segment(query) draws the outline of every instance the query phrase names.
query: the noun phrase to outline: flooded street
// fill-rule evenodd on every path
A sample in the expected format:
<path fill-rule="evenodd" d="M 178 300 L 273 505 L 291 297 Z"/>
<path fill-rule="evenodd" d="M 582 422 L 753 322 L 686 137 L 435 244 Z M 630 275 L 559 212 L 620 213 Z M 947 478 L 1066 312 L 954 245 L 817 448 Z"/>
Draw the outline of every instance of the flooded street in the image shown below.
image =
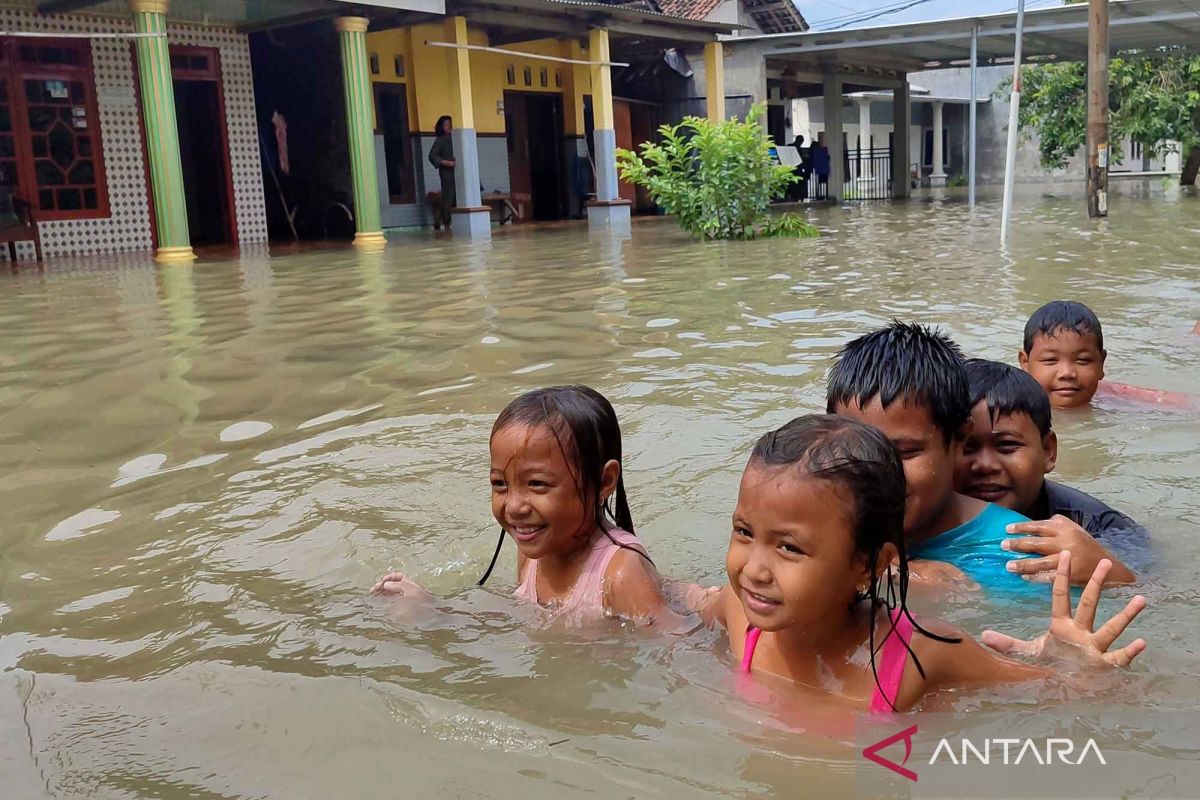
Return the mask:
<path fill-rule="evenodd" d="M 693 243 L 668 220 L 638 221 L 630 237 L 590 236 L 582 227 L 502 230 L 489 245 L 399 233 L 380 255 L 336 249 L 157 268 L 144 259 L 54 263 L 0 275 L 0 766 L 5 797 L 686 797 L 822 796 L 853 793 L 865 764 L 854 722 L 831 720 L 818 704 L 743 696 L 722 636 L 702 630 L 672 639 L 613 627 L 570 634 L 529 624 L 537 613 L 510 600 L 516 551 L 509 543 L 486 590 L 473 587 L 496 545 L 487 487 L 487 440 L 493 418 L 521 390 L 584 381 L 612 399 L 624 429 L 626 482 L 637 531 L 665 575 L 721 583 L 737 481 L 754 439 L 800 413 L 824 410 L 824 373 L 840 344 L 894 317 L 943 325 L 969 354 L 1015 362 L 1026 317 L 1046 299 L 1073 298 L 1089 304 L 1103 320 L 1110 380 L 1200 394 L 1200 199 L 1155 181 L 1115 189 L 1108 223 L 1089 224 L 1078 185 L 1019 193 L 1010 254 L 996 248 L 999 196 L 985 195 L 974 213 L 958 197 L 813 210 L 821 240 Z M 1061 445 L 1056 478 L 1097 495 L 1151 529 L 1156 565 L 1139 586 L 1112 591 L 1106 610 L 1140 591 L 1151 605 L 1134 626 L 1150 647 L 1127 675 L 1105 676 L 1102 701 L 1050 686 L 1037 696 L 981 691 L 949 697 L 923 726 L 989 735 L 1026 726 L 1095 738 L 1110 757 L 1112 795 L 1196 796 L 1199 784 L 1162 777 L 1200 760 L 1200 588 L 1200 419 L 1196 414 L 1106 406 L 1054 417 Z M 376 576 L 394 567 L 446 598 L 439 611 L 399 616 L 364 593 Z M 1044 628 L 1046 618 L 1008 619 L 986 605 L 940 610 L 975 636 L 988 625 L 1027 635 Z"/>

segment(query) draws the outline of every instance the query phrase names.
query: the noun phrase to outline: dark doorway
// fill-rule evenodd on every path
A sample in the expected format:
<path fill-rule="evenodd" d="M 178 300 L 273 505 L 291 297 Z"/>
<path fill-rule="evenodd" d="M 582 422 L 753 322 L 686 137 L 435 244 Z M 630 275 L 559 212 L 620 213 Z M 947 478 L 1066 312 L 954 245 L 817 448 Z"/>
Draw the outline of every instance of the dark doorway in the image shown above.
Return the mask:
<path fill-rule="evenodd" d="M 768 134 L 777 146 L 783 146 L 788 143 L 786 140 L 786 119 L 783 105 L 769 105 L 767 109 L 768 125 Z"/>
<path fill-rule="evenodd" d="M 532 217 L 537 220 L 555 220 L 564 218 L 565 185 L 562 155 L 563 125 L 563 106 L 561 96 L 547 93 L 523 93 L 506 91 L 504 97 L 511 194 L 528 194 L 531 199 Z"/>
<path fill-rule="evenodd" d="M 190 236 L 193 246 L 232 244 L 236 239 L 224 103 L 221 94 L 220 73 L 217 50 L 209 48 L 172 47 L 170 51 L 183 179 Z"/>
<path fill-rule="evenodd" d="M 386 190 L 392 204 L 412 204 L 416 198 L 412 146 L 409 127 L 406 88 L 403 84 L 390 84 L 376 83 L 376 100 L 377 132 L 383 136 L 387 179 Z"/>

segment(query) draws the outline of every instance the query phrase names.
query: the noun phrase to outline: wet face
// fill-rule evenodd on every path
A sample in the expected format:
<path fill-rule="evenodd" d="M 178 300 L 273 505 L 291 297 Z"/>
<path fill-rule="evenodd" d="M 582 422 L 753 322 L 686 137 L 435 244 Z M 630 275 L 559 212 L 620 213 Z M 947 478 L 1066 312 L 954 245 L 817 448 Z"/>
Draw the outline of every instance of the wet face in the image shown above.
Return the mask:
<path fill-rule="evenodd" d="M 594 509 L 584 505 L 575 474 L 562 446 L 570 446 L 569 438 L 560 445 L 553 431 L 543 426 L 531 427 L 514 423 L 497 432 L 490 441 L 491 463 L 490 475 L 492 512 L 496 520 L 513 539 L 521 553 L 530 559 L 569 553 L 591 540 L 596 528 Z M 603 489 L 602 496 L 606 498 L 611 489 Z"/>
<path fill-rule="evenodd" d="M 954 469 L 959 444 L 954 441 L 947 443 L 945 436 L 935 424 L 929 409 L 925 406 L 913 405 L 897 400 L 885 409 L 877 396 L 864 407 L 853 402 L 836 406 L 835 413 L 876 427 L 890 439 L 900 455 L 905 472 L 906 486 L 904 531 L 906 542 L 915 544 L 941 532 L 930 529 L 944 512 L 954 496 Z"/>
<path fill-rule="evenodd" d="M 741 481 L 726 564 L 730 587 L 736 592 L 750 624 L 767 631 L 787 629 L 822 629 L 848 611 L 859 589 L 865 587 L 870 579 L 864 557 L 853 549 L 853 510 L 849 500 L 834 484 L 807 475 L 794 466 L 770 467 L 754 461 L 747 466 Z"/>
<path fill-rule="evenodd" d="M 1020 366 L 1041 384 L 1049 396 L 1052 407 L 1062 409 L 1083 406 L 1090 402 L 1104 376 L 1105 351 L 1099 348 L 1095 335 L 1086 332 L 1079 333 L 1066 329 L 1059 329 L 1052 335 L 1043 334 L 1034 337 L 1030 351 L 1019 353 Z"/>
<path fill-rule="evenodd" d="M 1023 413 L 999 416 L 992 420 L 985 401 L 980 401 L 972 410 L 972 430 L 963 443 L 956 465 L 956 486 L 964 494 L 1023 513 L 1031 510 L 1043 486 L 1045 474 L 1054 469 L 1057 453 L 1057 441 L 1053 430 L 1043 438 L 1030 416 Z"/>

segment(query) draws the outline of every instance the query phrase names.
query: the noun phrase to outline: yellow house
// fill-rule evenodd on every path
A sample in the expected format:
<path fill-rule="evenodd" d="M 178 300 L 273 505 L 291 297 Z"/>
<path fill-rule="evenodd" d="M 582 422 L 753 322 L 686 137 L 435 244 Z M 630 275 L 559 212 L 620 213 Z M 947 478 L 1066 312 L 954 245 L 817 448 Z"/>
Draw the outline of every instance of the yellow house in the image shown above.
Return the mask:
<path fill-rule="evenodd" d="M 575 39 L 537 39 L 498 49 L 511 50 L 513 54 L 486 50 L 469 51 L 472 105 L 479 156 L 479 180 L 484 194 L 499 193 L 515 196 L 514 204 L 525 217 L 550 219 L 578 215 L 579 207 L 571 207 L 569 187 L 571 165 L 587 157 L 585 107 L 590 104 L 591 82 L 588 66 L 566 62 L 586 60 L 589 50 Z M 417 186 L 425 187 L 425 194 L 439 190 L 437 171 L 426 157 L 436 136 L 435 122 L 444 115 L 452 116 L 452 93 L 446 63 L 447 49 L 428 43 L 443 41 L 443 26 L 426 24 L 367 34 L 367 43 L 375 105 L 375 126 L 385 227 L 422 224 L 429 216 Z M 487 31 L 468 28 L 468 43 L 478 47 L 491 47 Z M 554 61 L 525 57 L 517 52 L 563 59 Z"/>
<path fill-rule="evenodd" d="M 366 34 L 366 52 L 372 93 L 376 167 L 383 228 L 430 224 L 436 219 L 429 194 L 441 192 L 440 174 L 429 158 L 439 118 L 450 115 L 454 128 L 455 232 L 487 236 L 493 215 L 543 220 L 586 216 L 601 228 L 628 220 L 630 199 L 616 179 L 615 146 L 632 146 L 639 123 L 642 101 L 614 98 L 613 81 L 644 64 L 661 65 L 666 52 L 689 50 L 713 58 L 721 52 L 715 36 L 737 27 L 728 23 L 684 19 L 622 6 L 554 0 L 506 0 L 503 8 L 486 2 L 468 2 L 455 8 L 462 15 L 429 22 L 429 16 L 375 20 Z"/>

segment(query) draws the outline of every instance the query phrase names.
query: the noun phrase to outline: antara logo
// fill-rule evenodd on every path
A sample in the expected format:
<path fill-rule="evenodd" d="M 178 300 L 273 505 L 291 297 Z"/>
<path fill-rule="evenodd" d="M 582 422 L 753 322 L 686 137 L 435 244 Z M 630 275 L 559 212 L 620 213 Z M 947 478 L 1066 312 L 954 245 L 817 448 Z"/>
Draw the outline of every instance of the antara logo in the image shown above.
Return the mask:
<path fill-rule="evenodd" d="M 957 750 L 948 738 L 941 738 L 927 764 L 949 763 L 959 767 L 973 763 L 985 765 L 998 764 L 1004 766 L 1036 763 L 1044 766 L 1059 763 L 1071 766 L 1081 766 L 1091 755 L 1099 765 L 1108 765 L 1095 740 L 1089 738 L 1082 748 L 1077 750 L 1075 742 L 1064 738 L 1048 738 L 1043 740 L 1012 738 L 985 739 L 979 744 L 967 738 L 959 739 Z M 912 754 L 913 739 L 919 728 L 914 725 L 863 749 L 863 755 L 870 760 L 914 782 L 918 781 L 917 773 L 906 766 Z M 898 764 L 878 753 L 902 740 L 905 748 L 903 760 Z"/>
<path fill-rule="evenodd" d="M 863 755 L 878 764 L 914 782 L 918 782 L 918 777 L 915 771 L 908 769 L 905 765 L 912 753 L 912 739 L 919 727 L 915 725 L 909 728 L 882 740 L 864 749 Z M 899 764 L 879 755 L 878 751 L 886 748 L 902 740 L 904 741 L 905 750 L 903 761 Z"/>

